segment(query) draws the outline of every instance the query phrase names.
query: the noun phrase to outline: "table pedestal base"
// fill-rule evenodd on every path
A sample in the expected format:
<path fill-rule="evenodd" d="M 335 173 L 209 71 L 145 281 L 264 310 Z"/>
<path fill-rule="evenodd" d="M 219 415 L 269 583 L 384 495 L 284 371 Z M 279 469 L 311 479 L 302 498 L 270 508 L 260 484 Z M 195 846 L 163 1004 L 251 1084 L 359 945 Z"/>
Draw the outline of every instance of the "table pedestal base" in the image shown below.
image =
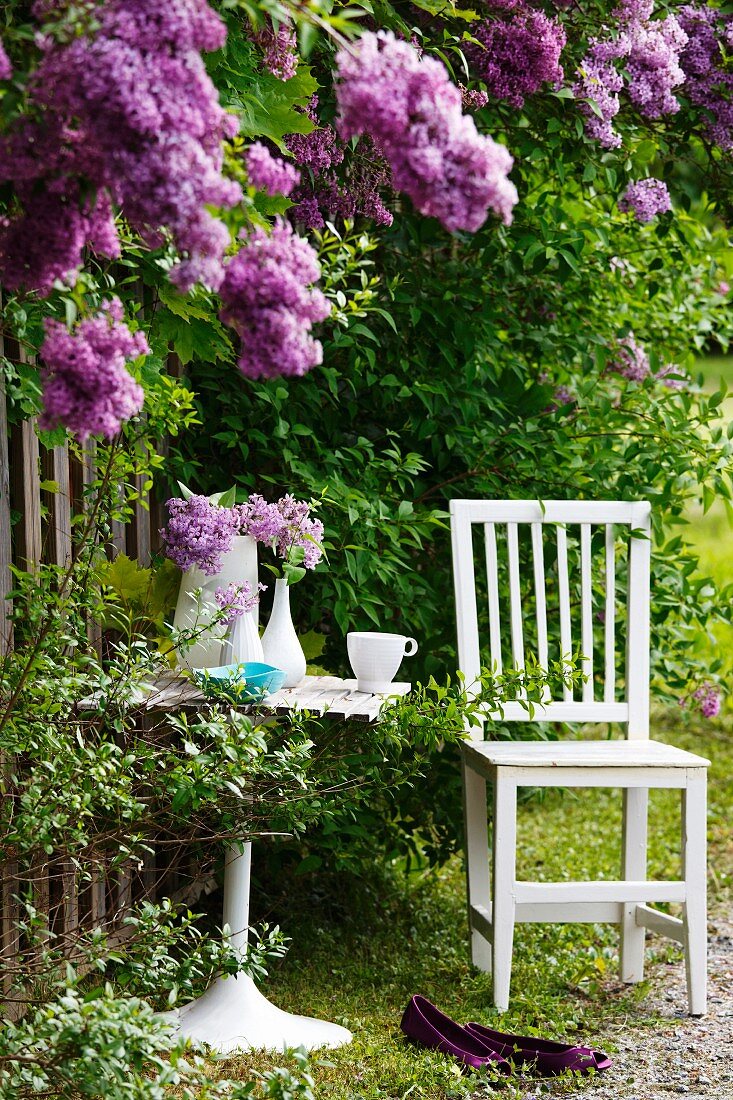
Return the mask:
<path fill-rule="evenodd" d="M 178 1033 L 196 1043 L 204 1043 L 223 1054 L 250 1049 L 282 1051 L 286 1048 L 304 1047 L 308 1050 L 320 1047 L 334 1048 L 351 1042 L 352 1034 L 340 1025 L 285 1012 L 276 1007 L 261 994 L 250 976 L 240 975 L 217 978 L 203 995 L 169 1015 Z"/>

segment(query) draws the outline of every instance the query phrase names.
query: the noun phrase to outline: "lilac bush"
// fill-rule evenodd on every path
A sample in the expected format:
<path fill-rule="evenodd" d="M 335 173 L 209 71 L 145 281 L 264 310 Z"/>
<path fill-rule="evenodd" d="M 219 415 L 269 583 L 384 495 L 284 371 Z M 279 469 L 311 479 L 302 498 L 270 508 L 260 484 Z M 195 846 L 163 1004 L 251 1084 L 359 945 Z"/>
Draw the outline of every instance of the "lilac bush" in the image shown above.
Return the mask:
<path fill-rule="evenodd" d="M 651 177 L 629 183 L 618 202 L 619 209 L 623 212 L 632 212 L 639 223 L 647 223 L 653 220 L 657 215 L 671 210 L 672 206 L 669 191 L 665 182 L 655 178 Z"/>
<path fill-rule="evenodd" d="M 61 322 L 48 318 L 45 322 L 45 337 L 40 352 L 43 364 L 41 373 L 44 409 L 39 422 L 42 429 L 66 426 L 82 443 L 89 435 L 96 434 L 111 438 L 119 431 L 122 423 L 142 410 L 144 398 L 143 389 L 127 370 L 126 361 L 149 354 L 148 342 L 142 332 L 132 333 L 124 321 L 122 302 L 115 298 L 104 305 L 98 315 L 82 320 L 72 332 Z"/>
<path fill-rule="evenodd" d="M 522 0 L 500 0 L 493 4 L 492 17 L 479 23 L 472 33 L 481 45 L 471 45 L 467 51 L 473 73 L 485 83 L 490 98 L 507 101 L 514 108 L 521 109 L 527 96 L 536 93 L 543 85 L 560 86 L 564 77 L 560 57 L 567 40 L 565 32 L 560 22 L 531 7 Z"/>
<path fill-rule="evenodd" d="M 729 60 L 733 47 L 733 15 L 701 4 L 687 4 L 680 10 L 680 23 L 687 36 L 687 43 L 681 55 L 681 64 L 686 77 L 684 91 L 694 105 L 702 110 L 705 128 L 711 140 L 728 153 L 733 147 L 733 74 Z"/>
<path fill-rule="evenodd" d="M 268 587 L 259 583 L 254 591 L 249 581 L 245 580 L 240 583 L 232 582 L 226 587 L 218 586 L 215 591 L 215 601 L 221 612 L 221 621 L 226 625 L 231 625 L 235 620 L 244 614 L 252 612 L 259 602 L 260 593 Z"/>
<path fill-rule="evenodd" d="M 650 362 L 648 354 L 635 338 L 633 332 L 619 341 L 617 356 L 610 364 L 608 369 L 612 372 L 617 373 L 630 381 L 642 382 L 650 375 Z"/>
<path fill-rule="evenodd" d="M 288 223 L 278 217 L 270 234 L 258 228 L 245 235 L 242 248 L 227 264 L 221 289 L 222 319 L 236 330 L 241 339 L 238 365 L 243 374 L 252 379 L 302 375 L 322 361 L 322 346 L 311 334 L 312 324 L 325 319 L 330 313 L 330 305 L 321 291 L 312 286 L 320 277 L 320 268 L 315 251 L 307 241 L 297 235 Z"/>
<path fill-rule="evenodd" d="M 272 156 L 268 148 L 259 141 L 249 147 L 246 154 L 246 165 L 249 182 L 257 189 L 263 191 L 272 196 L 279 194 L 288 196 L 299 181 L 301 175 L 294 166 L 283 160 Z"/>
<path fill-rule="evenodd" d="M 354 46 L 341 48 L 337 56 L 336 94 L 339 113 L 338 131 L 345 140 L 368 133 L 389 163 L 396 188 L 405 191 L 421 213 L 437 217 L 448 230 L 478 230 L 492 209 L 509 225 L 518 195 L 508 176 L 513 160 L 508 151 L 488 136 L 479 134 L 472 118 L 463 114 L 459 89 L 450 82 L 445 65 L 432 57 L 421 57 L 411 44 L 397 40 L 391 32 L 365 33 Z"/>
<path fill-rule="evenodd" d="M 214 504 L 204 495 L 192 495 L 189 499 L 173 498 L 167 501 L 169 518 L 166 526 L 159 531 L 166 555 L 184 571 L 196 565 L 205 575 L 214 576 L 221 570 L 223 555 L 231 549 L 235 535 L 239 534 L 239 516 L 235 510 Z"/>
<path fill-rule="evenodd" d="M 4 284 L 48 293 L 55 279 L 69 279 L 81 267 L 83 249 L 88 245 L 114 258 L 118 251 L 110 199 L 120 206 L 125 218 L 150 244 L 161 244 L 163 227 L 183 257 L 170 276 L 183 291 L 200 280 L 216 288 L 222 277 L 221 259 L 230 239 L 227 228 L 206 207 L 231 207 L 241 199 L 240 185 L 222 176 L 222 141 L 237 131 L 237 119 L 223 110 L 200 53 L 222 47 L 226 32 L 221 18 L 202 0 L 112 0 L 94 9 L 95 23 L 86 34 L 66 38 L 40 35 L 41 61 L 29 80 L 28 95 L 32 113 L 25 115 L 0 144 L 0 179 L 14 184 L 23 207 L 0 232 L 0 270 Z M 26 257 L 22 248 L 43 222 L 56 245 L 48 256 L 39 248 Z M 34 12 L 41 17 L 47 5 L 36 2 Z M 105 224 L 100 234 L 98 222 L 104 216 Z"/>

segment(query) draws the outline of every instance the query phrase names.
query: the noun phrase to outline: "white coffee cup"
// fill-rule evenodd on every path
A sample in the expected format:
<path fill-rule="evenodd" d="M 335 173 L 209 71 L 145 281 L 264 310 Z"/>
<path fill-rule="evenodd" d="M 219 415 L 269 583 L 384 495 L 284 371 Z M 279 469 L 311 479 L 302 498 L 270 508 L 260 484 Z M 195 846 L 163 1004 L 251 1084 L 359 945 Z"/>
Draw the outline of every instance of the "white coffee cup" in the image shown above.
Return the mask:
<path fill-rule="evenodd" d="M 396 634 L 375 632 L 348 632 L 347 637 L 347 649 L 350 663 L 358 682 L 358 690 L 371 693 L 379 693 L 388 692 L 404 656 L 412 656 L 417 652 L 418 644 L 414 638 Z"/>

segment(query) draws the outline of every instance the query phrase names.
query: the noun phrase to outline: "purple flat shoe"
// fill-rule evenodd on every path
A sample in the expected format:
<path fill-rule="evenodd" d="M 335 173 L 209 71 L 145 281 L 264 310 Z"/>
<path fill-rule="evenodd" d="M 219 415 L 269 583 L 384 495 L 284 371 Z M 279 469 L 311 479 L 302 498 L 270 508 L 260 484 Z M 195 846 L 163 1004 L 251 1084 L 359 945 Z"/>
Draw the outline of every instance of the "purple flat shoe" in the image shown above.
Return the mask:
<path fill-rule="evenodd" d="M 451 1055 L 470 1067 L 478 1069 L 489 1066 L 509 1075 L 511 1068 L 506 1060 L 476 1036 L 444 1014 L 424 997 L 417 995 L 411 998 L 403 1015 L 400 1026 L 406 1036 L 419 1044 Z"/>
<path fill-rule="evenodd" d="M 474 1022 L 466 1024 L 467 1031 L 503 1059 L 513 1061 L 516 1066 L 528 1066 L 545 1076 L 559 1075 L 569 1070 L 586 1075 L 591 1071 L 604 1071 L 612 1065 L 611 1059 L 603 1052 L 582 1046 L 575 1046 L 554 1041 L 499 1032 Z"/>

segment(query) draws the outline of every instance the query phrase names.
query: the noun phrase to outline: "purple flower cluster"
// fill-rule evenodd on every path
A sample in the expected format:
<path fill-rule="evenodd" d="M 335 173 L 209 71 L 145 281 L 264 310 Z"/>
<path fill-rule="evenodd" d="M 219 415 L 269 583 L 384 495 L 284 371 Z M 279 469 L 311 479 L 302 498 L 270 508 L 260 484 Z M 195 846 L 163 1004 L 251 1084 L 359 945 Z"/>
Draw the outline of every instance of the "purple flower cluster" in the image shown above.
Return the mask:
<path fill-rule="evenodd" d="M 167 556 L 184 571 L 193 566 L 200 568 L 207 575 L 212 576 L 220 572 L 223 555 L 231 549 L 234 537 L 239 533 L 240 520 L 237 510 L 213 504 L 204 495 L 193 495 L 187 500 L 172 497 L 167 503 L 169 518 L 167 526 L 159 531 Z"/>
<path fill-rule="evenodd" d="M 733 71 L 730 67 L 730 57 L 733 52 L 733 15 L 705 5 L 689 4 L 680 10 L 680 22 L 689 39 L 681 57 L 681 64 L 686 77 L 685 92 L 693 104 L 702 109 L 710 138 L 726 152 L 733 150 Z"/>
<path fill-rule="evenodd" d="M 619 341 L 616 359 L 609 364 L 608 370 L 619 374 L 630 381 L 641 382 L 650 375 L 650 364 L 649 357 L 644 349 L 637 342 L 632 332 L 631 333 Z"/>
<path fill-rule="evenodd" d="M 458 87 L 461 93 L 462 106 L 464 110 L 478 110 L 487 105 L 489 97 L 487 92 L 479 89 L 468 89 L 460 83 Z"/>
<path fill-rule="evenodd" d="M 476 230 L 484 223 L 490 207 L 508 224 L 518 195 L 507 175 L 514 161 L 506 149 L 487 136 L 479 135 L 473 119 L 461 112 L 461 92 L 450 81 L 445 66 L 435 58 L 423 57 L 407 42 L 397 40 L 391 32 L 365 33 L 354 46 L 344 47 L 337 53 L 337 99 L 339 111 L 338 131 L 344 140 L 367 133 L 383 153 L 391 169 L 395 187 L 406 192 L 421 213 L 438 217 L 448 230 Z"/>
<path fill-rule="evenodd" d="M 0 80 L 9 80 L 12 75 L 12 65 L 2 42 L 0 42 Z"/>
<path fill-rule="evenodd" d="M 307 228 L 319 229 L 323 227 L 326 219 L 335 220 L 365 216 L 379 225 L 391 225 L 394 218 L 382 199 L 380 191 L 392 191 L 392 179 L 387 165 L 368 137 L 363 137 L 351 157 L 345 180 L 339 177 L 334 169 L 344 161 L 346 148 L 331 125 L 319 126 L 317 113 L 318 97 L 313 95 L 305 111 L 317 127 L 308 134 L 291 134 L 285 140 L 297 163 L 310 170 L 310 178 L 302 182 L 292 195 L 295 205 L 292 214 L 296 221 Z"/>
<path fill-rule="evenodd" d="M 222 613 L 221 619 L 224 624 L 230 625 L 239 617 L 254 610 L 259 601 L 261 591 L 265 591 L 267 586 L 260 583 L 254 592 L 249 582 L 246 580 L 239 584 L 232 582 L 225 588 L 221 586 L 217 587 L 215 593 L 215 600 Z"/>
<path fill-rule="evenodd" d="M 482 45 L 471 45 L 467 50 L 468 58 L 476 75 L 485 83 L 490 97 L 506 101 L 515 108 L 521 109 L 527 96 L 536 92 L 546 83 L 557 87 L 565 76 L 559 59 L 567 41 L 565 32 L 560 22 L 531 7 L 522 0 L 510 0 L 499 5 L 502 13 L 477 25 L 472 34 Z"/>
<path fill-rule="evenodd" d="M 259 141 L 249 147 L 246 154 L 246 166 L 249 182 L 258 190 L 264 191 L 271 196 L 279 194 L 288 196 L 300 180 L 300 173 L 294 166 L 281 159 L 273 157 L 267 147 Z"/>
<path fill-rule="evenodd" d="M 324 529 L 320 520 L 310 518 L 310 505 L 306 502 L 297 500 L 288 493 L 275 503 L 268 503 L 260 494 L 251 494 L 246 504 L 237 507 L 243 533 L 248 534 L 259 542 L 269 546 L 281 559 L 288 561 L 296 549 L 303 550 L 302 566 L 307 569 L 313 569 L 321 559 L 323 553 L 322 544 Z"/>
<path fill-rule="evenodd" d="M 619 209 L 623 212 L 632 212 L 639 223 L 648 223 L 658 215 L 672 209 L 671 198 L 665 182 L 655 178 L 651 177 L 629 183 L 618 202 Z"/>
<path fill-rule="evenodd" d="M 657 371 L 655 378 L 660 381 L 666 388 L 674 390 L 681 390 L 685 388 L 689 381 L 689 379 L 685 372 L 676 364 L 666 364 Z"/>
<path fill-rule="evenodd" d="M 617 63 L 624 59 L 628 79 L 627 92 L 631 102 L 645 118 L 654 119 L 679 111 L 679 103 L 672 91 L 686 80 L 680 62 L 681 54 L 687 43 L 687 35 L 677 18 L 671 15 L 659 20 L 652 20 L 653 0 L 623 0 L 615 12 L 619 22 L 618 33 L 614 38 L 606 39 L 591 38 L 573 90 L 585 116 L 587 134 L 606 148 L 617 148 L 622 141 L 612 126 L 620 107 L 619 93 L 624 87 L 624 80 L 617 68 Z M 597 112 L 590 106 L 591 99 L 596 104 Z"/>
<path fill-rule="evenodd" d="M 63 426 L 73 432 L 82 443 L 91 433 L 111 438 L 119 431 L 121 424 L 143 409 L 144 391 L 126 369 L 126 361 L 148 354 L 150 350 L 143 332 L 132 333 L 125 323 L 122 304 L 117 298 L 105 304 L 98 316 L 82 320 L 74 331 L 70 333 L 65 324 L 49 318 L 45 322 L 45 338 L 41 348 L 44 411 L 40 419 L 40 427 L 47 429 Z"/>
<path fill-rule="evenodd" d="M 12 289 L 20 285 L 47 293 L 55 279 L 69 279 L 79 268 L 87 245 L 114 257 L 119 251 L 112 213 L 112 201 L 120 206 L 127 222 L 151 245 L 161 245 L 165 229 L 182 258 L 170 277 L 184 291 L 200 279 L 217 288 L 222 276 L 222 258 L 229 241 L 228 229 L 206 207 L 231 207 L 241 199 L 240 185 L 222 176 L 222 141 L 237 131 L 237 120 L 221 108 L 215 88 L 206 71 L 200 52 L 222 47 L 226 33 L 222 20 L 204 0 L 110 0 L 94 8 L 94 23 L 86 33 L 67 40 L 39 34 L 41 60 L 28 84 L 29 113 L 19 120 L 0 145 L 0 180 L 14 183 L 23 211 L 0 228 L 0 270 L 4 283 Z M 42 18 L 45 5 L 39 1 L 34 10 Z M 42 247 L 33 246 L 42 225 Z"/>
<path fill-rule="evenodd" d="M 290 79 L 296 74 L 298 62 L 297 41 L 295 29 L 292 23 L 288 21 L 281 22 L 276 30 L 269 17 L 266 26 L 261 30 L 252 35 L 253 40 L 263 52 L 263 65 L 271 74 L 284 81 Z"/>
<path fill-rule="evenodd" d="M 297 235 L 288 223 L 278 217 L 270 234 L 257 227 L 245 236 L 242 248 L 227 264 L 220 292 L 223 304 L 221 318 L 236 330 L 242 340 L 238 363 L 243 374 L 252 379 L 302 375 L 322 361 L 322 346 L 311 334 L 312 324 L 325 319 L 330 314 L 330 305 L 320 290 L 312 286 L 320 277 L 320 268 L 315 251 L 308 242 Z"/>
<path fill-rule="evenodd" d="M 702 685 L 693 693 L 692 698 L 698 706 L 702 716 L 709 719 L 715 717 L 720 713 L 721 701 L 719 689 L 709 681 Z"/>

